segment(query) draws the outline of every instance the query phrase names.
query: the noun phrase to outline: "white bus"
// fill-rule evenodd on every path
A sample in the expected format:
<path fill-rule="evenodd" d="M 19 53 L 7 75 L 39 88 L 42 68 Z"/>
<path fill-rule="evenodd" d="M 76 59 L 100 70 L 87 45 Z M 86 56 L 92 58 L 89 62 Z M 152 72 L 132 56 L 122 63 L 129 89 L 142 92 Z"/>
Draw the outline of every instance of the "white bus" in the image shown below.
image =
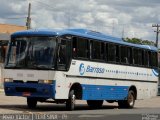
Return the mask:
<path fill-rule="evenodd" d="M 158 78 L 157 65 L 157 48 L 146 45 L 139 45 L 125 42 L 121 39 L 110 36 L 97 32 L 84 29 L 66 29 L 62 30 L 42 29 L 37 29 L 35 30 L 30 30 L 13 33 L 9 45 L 5 66 L 5 72 L 4 84 L 5 94 L 8 96 L 22 96 L 27 98 L 27 104 L 29 108 L 35 108 L 38 102 L 47 102 L 52 99 L 56 103 L 65 103 L 68 110 L 74 110 L 75 106 L 75 100 L 86 100 L 88 105 L 93 108 L 100 108 L 105 100 L 110 103 L 114 102 L 118 102 L 119 107 L 128 108 L 133 108 L 136 99 L 143 99 L 150 98 L 157 95 Z"/>

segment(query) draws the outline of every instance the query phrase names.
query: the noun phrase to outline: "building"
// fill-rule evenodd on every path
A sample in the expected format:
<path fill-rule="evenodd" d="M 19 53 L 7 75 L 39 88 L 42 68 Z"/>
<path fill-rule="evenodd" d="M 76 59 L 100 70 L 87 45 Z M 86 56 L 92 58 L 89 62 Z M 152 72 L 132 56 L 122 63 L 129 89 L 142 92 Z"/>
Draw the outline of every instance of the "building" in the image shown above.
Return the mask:
<path fill-rule="evenodd" d="M 8 24 L 0 24 L 0 33 L 10 34 L 17 31 L 26 30 L 26 26 L 20 26 Z"/>
<path fill-rule="evenodd" d="M 26 26 L 20 26 L 8 24 L 0 24 L 0 88 L 2 87 L 3 83 L 3 64 L 5 60 L 5 58 L 7 47 L 8 42 L 10 39 L 10 35 L 15 32 L 17 31 L 26 30 Z"/>

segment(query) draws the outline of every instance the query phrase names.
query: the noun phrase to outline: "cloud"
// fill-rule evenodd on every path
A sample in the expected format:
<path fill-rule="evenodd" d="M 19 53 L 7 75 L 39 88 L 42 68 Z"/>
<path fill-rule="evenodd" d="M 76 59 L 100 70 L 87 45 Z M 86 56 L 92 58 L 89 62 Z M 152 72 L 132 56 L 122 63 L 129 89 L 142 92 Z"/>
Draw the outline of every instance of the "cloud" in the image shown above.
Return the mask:
<path fill-rule="evenodd" d="M 126 37 L 136 37 L 144 39 L 155 40 L 155 34 L 153 28 L 150 26 L 154 23 L 160 23 L 160 16 L 159 12 L 160 8 L 160 0 L 140 0 L 142 1 L 136 0 L 113 0 L 115 1 L 107 0 L 50 0 L 1 0 L 0 11 L 0 23 L 10 23 L 20 25 L 25 25 L 26 19 L 8 19 L 8 17 L 19 17 L 23 16 L 23 17 L 27 16 L 28 4 L 30 1 L 32 5 L 31 7 L 32 27 L 35 28 L 47 27 L 48 28 L 69 28 L 67 27 L 74 28 L 84 28 L 91 29 L 110 34 L 112 34 L 118 37 L 122 37 L 123 31 Z"/>

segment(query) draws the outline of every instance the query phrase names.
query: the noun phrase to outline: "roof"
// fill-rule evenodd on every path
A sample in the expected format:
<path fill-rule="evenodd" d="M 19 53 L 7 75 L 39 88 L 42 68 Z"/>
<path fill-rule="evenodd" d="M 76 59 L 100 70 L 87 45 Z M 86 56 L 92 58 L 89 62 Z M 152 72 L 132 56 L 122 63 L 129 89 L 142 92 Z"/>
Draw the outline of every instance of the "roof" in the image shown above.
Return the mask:
<path fill-rule="evenodd" d="M 10 40 L 10 35 L 6 33 L 0 33 L 0 40 Z"/>
<path fill-rule="evenodd" d="M 26 30 L 26 26 L 21 26 L 9 24 L 0 24 L 0 33 L 4 33 L 11 34 L 17 31 Z"/>
<path fill-rule="evenodd" d="M 58 36 L 62 35 L 69 34 L 77 36 L 80 36 L 92 39 L 95 39 L 103 41 L 111 42 L 124 45 L 129 46 L 137 47 L 140 48 L 147 49 L 155 51 L 159 50 L 156 47 L 147 45 L 142 45 L 130 43 L 124 41 L 120 38 L 114 37 L 110 35 L 105 34 L 98 32 L 93 31 L 85 29 L 64 29 L 60 30 L 59 28 L 59 30 L 55 29 L 30 29 L 32 30 L 27 30 L 13 33 L 12 36 L 54 36 L 54 35 Z"/>

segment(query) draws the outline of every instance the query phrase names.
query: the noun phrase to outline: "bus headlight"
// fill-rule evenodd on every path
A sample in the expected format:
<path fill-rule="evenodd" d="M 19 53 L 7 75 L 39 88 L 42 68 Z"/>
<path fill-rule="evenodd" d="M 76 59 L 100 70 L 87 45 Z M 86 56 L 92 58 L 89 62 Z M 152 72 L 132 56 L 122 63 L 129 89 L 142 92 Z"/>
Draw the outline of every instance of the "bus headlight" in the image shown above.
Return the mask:
<path fill-rule="evenodd" d="M 51 84 L 53 83 L 53 80 L 38 80 L 38 83 Z"/>
<path fill-rule="evenodd" d="M 4 78 L 4 82 L 13 82 L 13 78 Z"/>

